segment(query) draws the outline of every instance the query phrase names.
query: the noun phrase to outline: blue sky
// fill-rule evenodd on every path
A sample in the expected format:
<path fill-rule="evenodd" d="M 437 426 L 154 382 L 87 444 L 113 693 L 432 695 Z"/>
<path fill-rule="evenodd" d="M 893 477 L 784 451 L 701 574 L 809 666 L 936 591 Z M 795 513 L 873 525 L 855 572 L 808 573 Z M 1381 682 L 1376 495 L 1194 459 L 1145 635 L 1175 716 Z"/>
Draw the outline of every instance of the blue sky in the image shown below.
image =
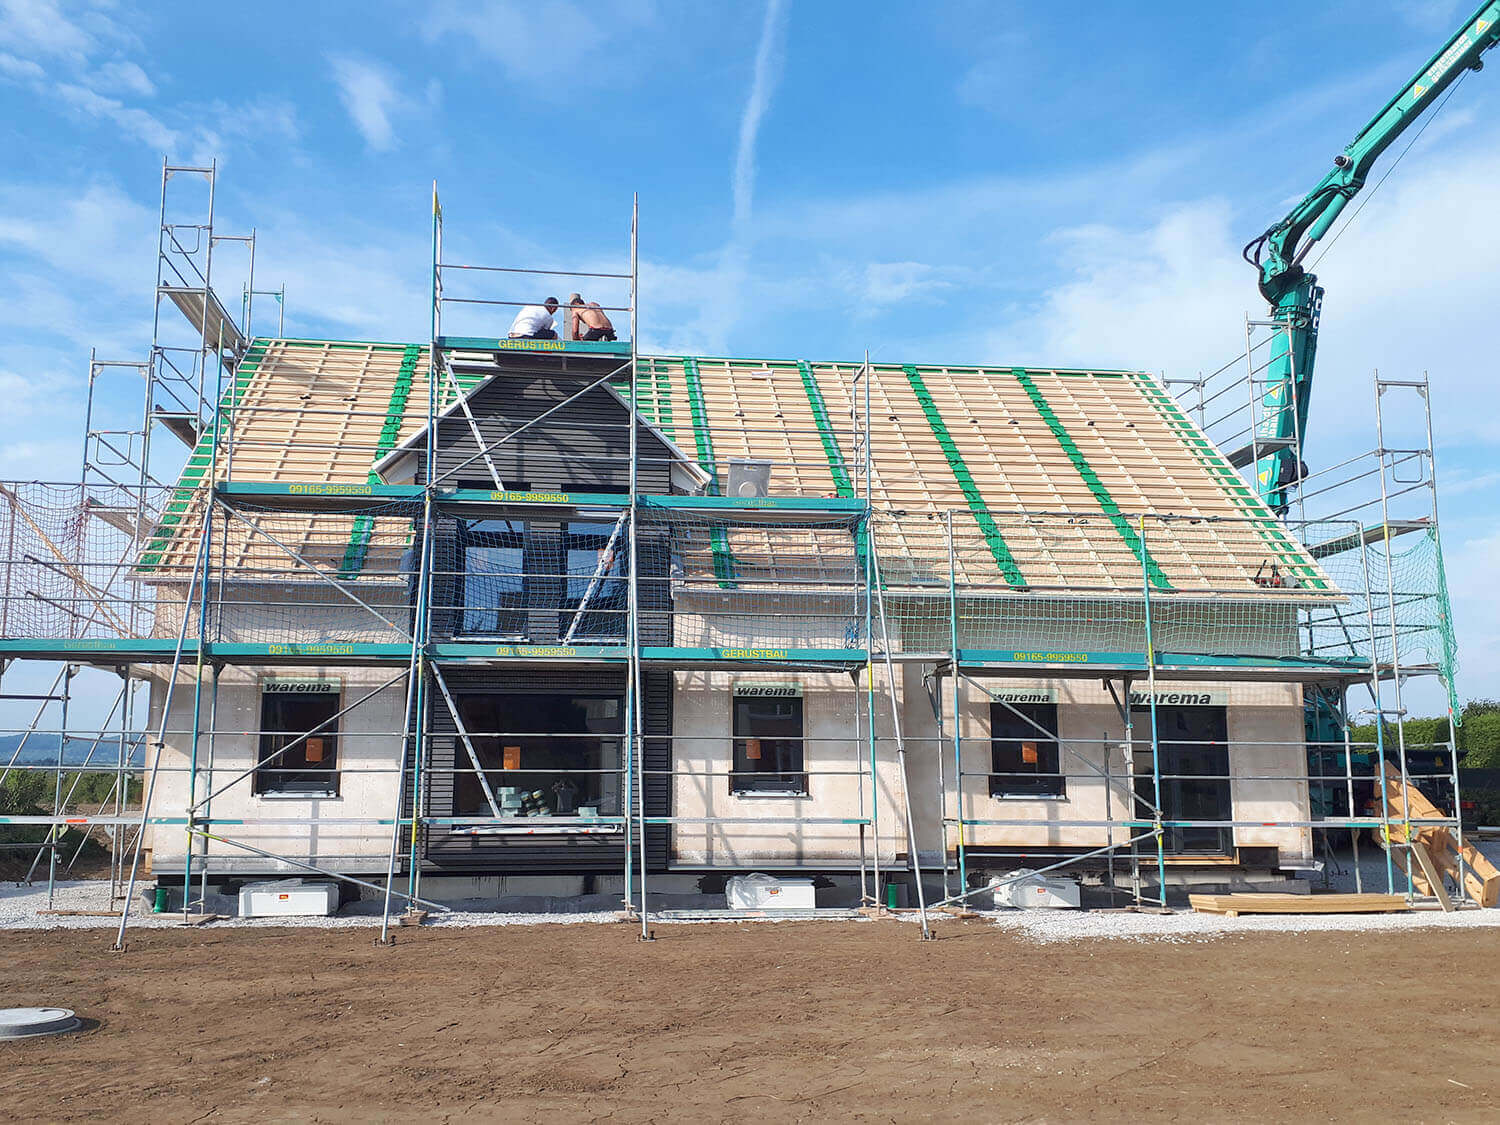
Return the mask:
<path fill-rule="evenodd" d="M 258 233 L 257 281 L 286 287 L 289 334 L 382 339 L 425 339 L 430 183 L 440 183 L 450 260 L 615 269 L 626 264 L 631 192 L 640 198 L 643 346 L 704 353 L 937 361 L 1144 368 L 1180 378 L 1221 365 L 1241 346 L 1244 314 L 1262 311 L 1239 248 L 1314 184 L 1343 145 L 1473 6 L 1471 0 L 1371 0 L 1299 5 L 1294 20 L 1257 4 L 834 3 L 513 2 L 210 5 L 0 0 L 0 266 L 7 282 L 0 310 L 0 477 L 61 480 L 76 475 L 88 350 L 137 359 L 148 343 L 160 161 L 220 161 L 219 229 Z M 1500 609 L 1493 597 L 1500 404 L 1493 344 L 1500 237 L 1493 211 L 1500 166 L 1500 72 L 1471 75 L 1319 268 L 1328 293 L 1311 430 L 1314 466 L 1371 444 L 1370 373 L 1433 376 L 1447 549 L 1465 663 L 1463 695 L 1500 695 Z"/>

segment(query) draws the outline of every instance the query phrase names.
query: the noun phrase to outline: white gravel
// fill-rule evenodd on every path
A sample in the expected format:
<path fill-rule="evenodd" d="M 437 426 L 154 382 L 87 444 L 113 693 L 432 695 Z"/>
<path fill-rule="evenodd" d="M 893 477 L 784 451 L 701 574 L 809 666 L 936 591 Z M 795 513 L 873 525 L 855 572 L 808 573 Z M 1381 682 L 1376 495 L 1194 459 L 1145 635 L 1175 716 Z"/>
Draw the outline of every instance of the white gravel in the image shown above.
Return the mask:
<path fill-rule="evenodd" d="M 1446 929 L 1500 928 L 1500 909 L 1467 909 L 1450 914 L 1424 909 L 1402 914 L 1334 915 L 1242 915 L 1236 918 L 1188 911 L 1165 914 L 1035 909 L 985 913 L 995 926 L 1043 944 L 1093 939 L 1182 942 L 1211 940 L 1240 933 L 1265 932 L 1283 933 L 1405 931 L 1439 928 Z"/>
<path fill-rule="evenodd" d="M 1177 942 L 1203 941 L 1241 933 L 1380 932 L 1443 929 L 1500 928 L 1500 909 L 1465 909 L 1449 914 L 1426 908 L 1409 913 L 1376 915 L 1242 915 L 1236 918 L 1184 911 L 1163 915 L 1153 913 L 1057 910 L 1005 910 L 980 912 L 997 929 L 1040 943 L 1101 939 Z M 48 907 L 46 885 L 0 885 L 0 930 L 111 929 L 118 925 L 117 916 L 57 915 L 41 914 Z M 610 911 L 517 913 L 464 909 L 429 913 L 426 926 L 453 928 L 550 924 L 620 924 L 620 914 Z M 264 918 L 225 918 L 209 924 L 213 928 L 372 928 L 380 925 L 380 902 L 364 901 L 336 917 Z M 59 910 L 110 910 L 108 883 L 99 881 L 58 882 L 52 908 Z M 154 914 L 139 899 L 129 918 L 131 929 L 179 927 L 181 913 Z M 1364 891 L 1383 893 L 1386 888 L 1383 852 L 1363 856 Z M 651 925 L 707 924 L 690 921 L 651 918 Z M 1338 889 L 1354 889 L 1348 871 L 1334 881 Z M 1486 843 L 1485 851 L 1500 860 L 1500 843 Z M 916 922 L 915 911 L 897 914 L 902 921 Z M 951 921 L 951 915 L 933 913 L 933 923 Z"/>
<path fill-rule="evenodd" d="M 111 929 L 118 927 L 118 915 L 107 917 L 80 915 L 45 915 L 38 912 L 47 908 L 47 890 L 44 883 L 31 886 L 10 884 L 0 887 L 0 930 Z M 620 917 L 614 912 L 568 913 L 502 913 L 471 911 L 429 912 L 426 926 L 455 927 L 554 924 L 618 923 Z M 225 918 L 209 924 L 212 928 L 378 928 L 381 920 L 379 903 L 363 902 L 358 912 L 329 917 L 260 918 Z M 108 882 L 96 881 L 58 882 L 52 908 L 58 910 L 111 910 Z M 181 912 L 156 915 L 138 901 L 131 911 L 129 923 L 130 929 L 173 928 L 181 925 Z"/>

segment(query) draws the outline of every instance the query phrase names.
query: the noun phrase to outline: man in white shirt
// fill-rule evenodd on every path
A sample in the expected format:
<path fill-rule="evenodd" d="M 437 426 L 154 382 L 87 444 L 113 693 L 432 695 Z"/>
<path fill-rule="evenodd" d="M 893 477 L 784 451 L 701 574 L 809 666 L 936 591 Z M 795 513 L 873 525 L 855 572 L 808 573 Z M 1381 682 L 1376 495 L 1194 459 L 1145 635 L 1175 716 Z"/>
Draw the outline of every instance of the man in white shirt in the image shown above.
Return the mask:
<path fill-rule="evenodd" d="M 543 305 L 526 305 L 519 310 L 509 330 L 509 339 L 522 339 L 553 340 L 557 339 L 553 316 L 559 305 L 557 298 L 549 296 Z"/>

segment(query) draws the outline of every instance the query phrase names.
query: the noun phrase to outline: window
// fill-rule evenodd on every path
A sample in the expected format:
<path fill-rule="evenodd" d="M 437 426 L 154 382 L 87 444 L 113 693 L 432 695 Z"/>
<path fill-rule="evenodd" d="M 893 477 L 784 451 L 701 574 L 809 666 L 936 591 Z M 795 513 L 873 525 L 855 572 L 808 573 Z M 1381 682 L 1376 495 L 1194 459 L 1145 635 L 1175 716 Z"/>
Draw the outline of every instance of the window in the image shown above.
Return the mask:
<path fill-rule="evenodd" d="M 338 714 L 341 709 L 341 685 L 335 681 L 307 680 L 263 680 L 258 762 L 254 777 L 255 795 L 311 796 L 330 797 L 338 795 L 337 751 L 338 735 Z"/>
<path fill-rule="evenodd" d="M 1233 832 L 1227 825 L 1202 822 L 1233 820 L 1229 773 L 1229 752 L 1227 742 L 1227 711 L 1224 706 L 1166 705 L 1158 703 L 1156 710 L 1157 747 L 1156 762 L 1160 769 L 1160 797 L 1164 819 L 1200 823 L 1167 827 L 1163 845 L 1168 854 L 1233 854 Z M 1152 776 L 1151 729 L 1152 715 L 1149 705 L 1133 707 L 1136 790 L 1140 801 L 1137 814 L 1149 816 L 1155 789 Z"/>
<path fill-rule="evenodd" d="M 474 520 L 460 524 L 462 633 L 522 640 L 527 636 L 525 549 L 526 535 L 524 522 L 510 520 Z"/>
<path fill-rule="evenodd" d="M 625 568 L 626 539 L 617 522 L 571 522 L 564 527 L 566 573 L 563 605 L 565 609 L 560 627 L 560 638 L 624 638 L 625 632 L 626 595 Z"/>
<path fill-rule="evenodd" d="M 1060 750 L 1057 736 L 1057 703 L 1011 703 L 991 702 L 992 772 L 990 776 L 990 796 L 995 797 L 1059 797 L 1065 794 L 1065 780 L 1060 767 Z"/>
<path fill-rule="evenodd" d="M 736 794 L 757 793 L 791 795 L 807 795 L 808 779 L 804 771 L 803 702 L 798 685 L 736 686 L 733 701 L 733 765 L 729 791 Z"/>
<path fill-rule="evenodd" d="M 531 693 L 464 693 L 457 698 L 459 713 L 502 817 L 619 816 L 623 710 L 621 697 Z M 461 739 L 455 738 L 453 747 L 457 769 L 453 815 L 483 817 L 494 815 Z"/>

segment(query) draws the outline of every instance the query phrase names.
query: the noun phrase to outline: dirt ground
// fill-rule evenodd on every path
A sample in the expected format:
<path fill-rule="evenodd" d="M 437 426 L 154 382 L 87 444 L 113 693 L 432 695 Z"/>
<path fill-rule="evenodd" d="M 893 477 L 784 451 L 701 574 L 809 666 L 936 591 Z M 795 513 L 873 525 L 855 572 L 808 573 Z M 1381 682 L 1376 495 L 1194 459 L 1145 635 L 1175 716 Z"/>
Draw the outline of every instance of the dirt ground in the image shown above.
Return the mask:
<path fill-rule="evenodd" d="M 1205 941 L 1083 941 L 1043 945 L 978 922 L 945 922 L 935 942 L 920 943 L 910 923 L 659 925 L 655 943 L 640 943 L 628 924 L 403 930 L 394 948 L 375 947 L 369 929 L 135 932 L 126 954 L 109 954 L 107 931 L 0 933 L 2 1004 L 72 1006 L 99 1026 L 77 1036 L 0 1044 L 0 1115 L 13 1120 L 229 1121 L 560 1120 L 914 1120 L 1048 1121 L 1152 1117 L 1200 1120 L 1494 1120 L 1499 1117 L 1500 999 L 1495 980 L 1500 931 L 1233 935 Z"/>

